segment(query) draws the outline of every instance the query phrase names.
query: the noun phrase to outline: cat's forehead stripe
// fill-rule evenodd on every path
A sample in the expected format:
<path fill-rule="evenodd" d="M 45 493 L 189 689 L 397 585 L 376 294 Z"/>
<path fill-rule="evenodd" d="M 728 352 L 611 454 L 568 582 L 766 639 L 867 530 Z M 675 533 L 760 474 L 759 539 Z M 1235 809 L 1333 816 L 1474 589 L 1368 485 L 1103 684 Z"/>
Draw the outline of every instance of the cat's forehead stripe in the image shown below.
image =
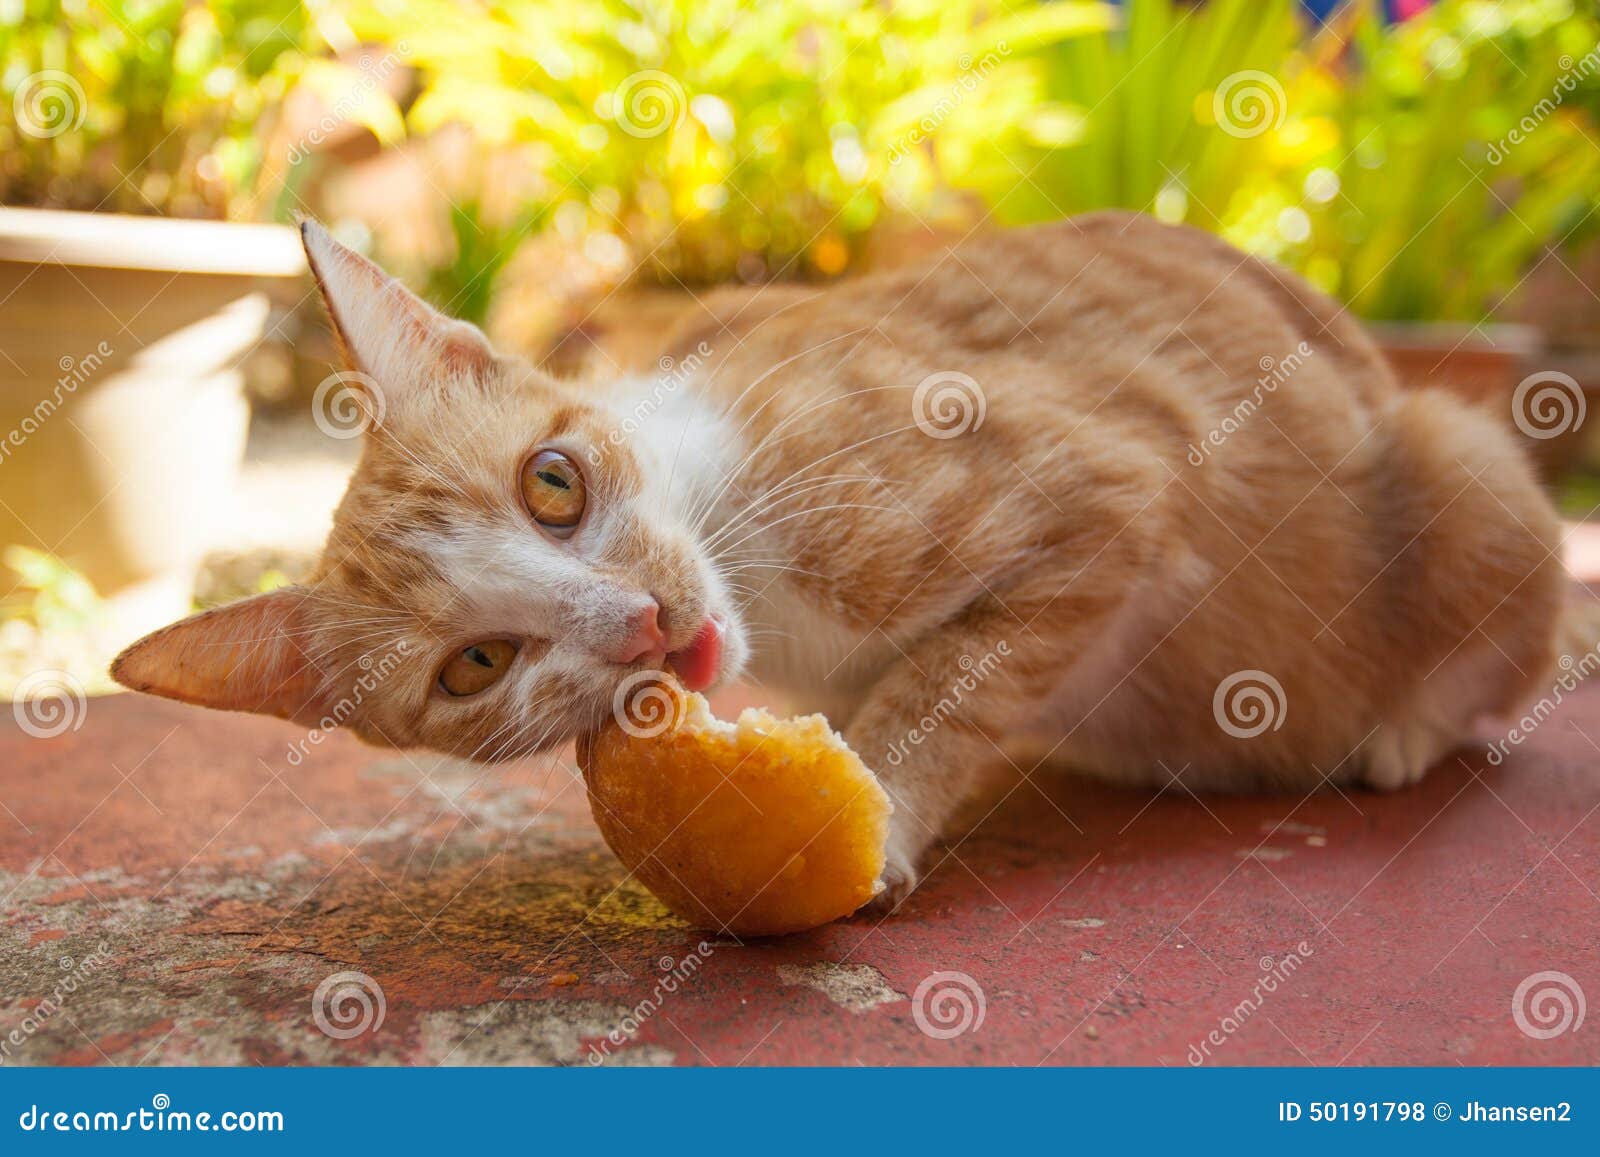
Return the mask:
<path fill-rule="evenodd" d="M 583 413 L 577 406 L 564 405 L 556 408 L 551 415 L 547 428 L 547 437 L 558 438 L 578 431 L 583 425 Z"/>

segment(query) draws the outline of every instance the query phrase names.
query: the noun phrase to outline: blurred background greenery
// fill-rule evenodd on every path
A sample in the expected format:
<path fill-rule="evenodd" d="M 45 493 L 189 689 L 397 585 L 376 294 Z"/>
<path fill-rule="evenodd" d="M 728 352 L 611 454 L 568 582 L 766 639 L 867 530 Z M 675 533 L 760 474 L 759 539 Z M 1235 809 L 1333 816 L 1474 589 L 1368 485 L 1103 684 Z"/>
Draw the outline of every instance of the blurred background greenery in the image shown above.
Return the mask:
<path fill-rule="evenodd" d="M 1600 354 L 1600 264 L 1594 259 L 1600 186 L 1600 18 L 1578 0 L 1353 0 L 1340 4 L 1274 0 L 346 0 L 0 0 L 0 205 L 268 223 L 315 214 L 445 309 L 486 325 L 498 341 L 567 369 L 630 360 L 630 342 L 673 317 L 674 303 L 714 283 L 831 278 L 934 251 L 976 230 L 1119 206 L 1198 226 L 1297 270 L 1376 324 L 1431 325 L 1424 355 L 1403 376 L 1438 374 L 1478 347 L 1540 351 L 1590 386 Z M 300 406 L 331 355 L 302 293 L 284 294 L 273 335 L 288 352 L 251 376 L 259 409 Z M 71 575 L 36 551 L 6 558 L 19 577 L 8 614 L 58 622 L 91 605 Z M 242 582 L 279 581 L 281 560 L 273 555 Z M 1494 339 L 1505 322 L 1533 323 L 1533 339 Z M 1402 352 L 1420 339 L 1385 329 Z"/>
<path fill-rule="evenodd" d="M 1594 8 L 1571 0 L 1444 0 L 1399 21 L 1377 0 L 1353 0 L 1319 23 L 1295 0 L 978 1 L 971 0 L 216 0 L 0 0 L 0 96 L 8 109 L 30 100 L 29 79 L 55 69 L 78 85 L 77 131 L 36 136 L 0 118 L 0 203 L 286 222 L 298 211 L 332 216 L 381 255 L 387 248 L 439 304 L 481 320 L 523 247 L 553 240 L 603 284 L 629 280 L 674 285 L 840 275 L 906 238 L 1123 206 L 1209 229 L 1296 268 L 1373 319 L 1478 321 L 1495 315 L 1544 246 L 1580 244 L 1592 231 L 1600 174 Z M 376 151 L 404 154 L 410 187 L 355 184 L 348 170 L 374 166 Z M 1520 145 L 1504 142 L 1530 114 L 1539 122 Z"/>

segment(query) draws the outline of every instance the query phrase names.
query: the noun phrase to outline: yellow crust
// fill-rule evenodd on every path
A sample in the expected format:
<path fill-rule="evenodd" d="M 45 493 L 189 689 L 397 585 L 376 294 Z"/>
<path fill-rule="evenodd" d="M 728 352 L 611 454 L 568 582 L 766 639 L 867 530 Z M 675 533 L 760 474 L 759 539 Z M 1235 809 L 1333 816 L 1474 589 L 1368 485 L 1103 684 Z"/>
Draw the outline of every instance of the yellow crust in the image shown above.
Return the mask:
<path fill-rule="evenodd" d="M 671 910 L 700 927 L 752 936 L 798 932 L 849 915 L 880 891 L 891 802 L 873 775 L 820 715 L 780 720 L 763 710 L 747 709 L 733 725 L 714 720 L 703 697 L 663 683 L 674 709 L 661 735 L 638 737 L 612 721 L 578 744 L 595 820 L 607 842 L 627 868 Z"/>

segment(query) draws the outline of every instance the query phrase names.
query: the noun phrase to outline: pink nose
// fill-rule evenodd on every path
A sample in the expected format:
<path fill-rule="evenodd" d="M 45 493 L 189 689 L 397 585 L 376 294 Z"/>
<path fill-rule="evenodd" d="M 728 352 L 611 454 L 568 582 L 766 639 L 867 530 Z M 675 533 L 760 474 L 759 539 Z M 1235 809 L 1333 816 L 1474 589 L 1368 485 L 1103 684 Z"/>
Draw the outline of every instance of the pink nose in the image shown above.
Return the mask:
<path fill-rule="evenodd" d="M 605 656 L 609 661 L 617 663 L 630 663 L 654 651 L 660 651 L 665 637 L 658 621 L 660 607 L 652 600 L 633 616 L 628 625 L 626 639 Z"/>

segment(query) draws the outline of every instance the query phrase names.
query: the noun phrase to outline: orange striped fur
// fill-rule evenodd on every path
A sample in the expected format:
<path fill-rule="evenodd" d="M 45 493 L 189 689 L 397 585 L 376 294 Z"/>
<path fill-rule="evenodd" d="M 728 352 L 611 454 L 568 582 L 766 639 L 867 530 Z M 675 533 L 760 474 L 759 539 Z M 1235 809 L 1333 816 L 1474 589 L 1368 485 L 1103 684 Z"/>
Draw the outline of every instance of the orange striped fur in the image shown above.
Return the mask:
<path fill-rule="evenodd" d="M 1563 590 L 1557 519 L 1517 447 L 1496 421 L 1438 393 L 1402 392 L 1360 328 L 1300 281 L 1199 232 L 1106 213 L 978 239 L 923 265 L 826 288 L 713 295 L 684 327 L 656 372 L 596 384 L 562 382 L 494 352 L 475 329 L 444 319 L 312 226 L 307 246 L 376 420 L 311 583 L 186 621 L 130 649 L 115 671 L 129 685 L 214 706 L 270 711 L 314 725 L 345 704 L 340 723 L 371 740 L 495 760 L 561 744 L 605 717 L 630 666 L 600 659 L 644 596 L 660 601 L 669 648 L 684 646 L 709 614 L 726 623 L 725 680 L 747 669 L 820 705 L 896 798 L 889 900 L 909 889 L 925 854 L 992 769 L 1024 747 L 1122 783 L 1308 791 L 1327 781 L 1391 788 L 1413 781 L 1483 714 L 1509 711 L 1545 678 L 1556 654 Z M 516 478 L 529 453 L 548 446 L 581 463 L 590 503 L 575 535 L 557 542 L 531 524 Z M 488 691 L 462 700 L 439 693 L 440 664 L 477 639 L 519 640 L 512 669 Z M 1266 726 L 1228 695 L 1258 677 Z M 348 706 L 360 678 L 398 648 L 406 656 Z"/>

